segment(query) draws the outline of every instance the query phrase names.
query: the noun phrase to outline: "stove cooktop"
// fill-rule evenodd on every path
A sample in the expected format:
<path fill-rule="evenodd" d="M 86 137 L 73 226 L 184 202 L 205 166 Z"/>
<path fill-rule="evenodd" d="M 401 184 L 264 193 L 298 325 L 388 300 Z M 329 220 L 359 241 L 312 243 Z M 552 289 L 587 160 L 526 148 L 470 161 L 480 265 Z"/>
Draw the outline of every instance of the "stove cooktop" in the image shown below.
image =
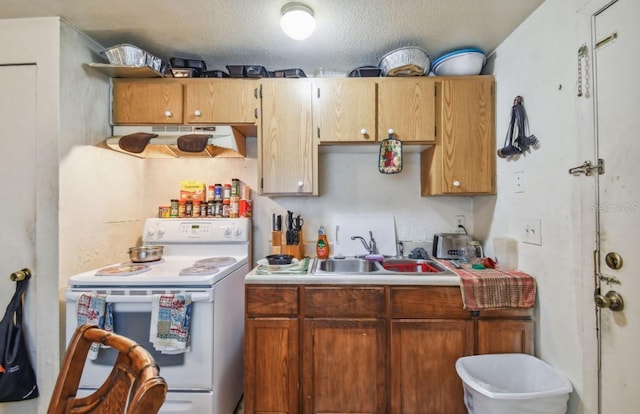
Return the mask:
<path fill-rule="evenodd" d="M 165 256 L 162 263 L 136 264 L 129 262 L 118 263 L 81 273 L 71 277 L 69 281 L 69 287 L 110 286 L 211 286 L 232 272 L 244 266 L 248 266 L 247 257 L 239 256 L 204 257 L 182 256 Z"/>

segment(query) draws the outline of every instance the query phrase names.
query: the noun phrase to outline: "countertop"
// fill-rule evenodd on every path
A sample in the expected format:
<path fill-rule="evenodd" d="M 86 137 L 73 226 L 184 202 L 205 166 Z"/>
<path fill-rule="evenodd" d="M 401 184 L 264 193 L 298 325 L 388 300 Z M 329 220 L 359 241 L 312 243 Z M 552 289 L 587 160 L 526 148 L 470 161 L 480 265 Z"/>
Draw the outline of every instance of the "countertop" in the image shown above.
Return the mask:
<path fill-rule="evenodd" d="M 357 274 L 353 273 L 333 274 L 325 274 L 317 275 L 310 272 L 314 267 L 312 262 L 309 266 L 309 271 L 305 274 L 274 274 L 268 275 L 256 274 L 256 268 L 252 269 L 245 277 L 245 284 L 319 284 L 342 285 L 422 285 L 445 286 L 460 286 L 460 277 L 454 273 L 449 274 L 427 275 L 413 275 L 409 273 L 397 274 L 379 274 L 367 273 Z"/>

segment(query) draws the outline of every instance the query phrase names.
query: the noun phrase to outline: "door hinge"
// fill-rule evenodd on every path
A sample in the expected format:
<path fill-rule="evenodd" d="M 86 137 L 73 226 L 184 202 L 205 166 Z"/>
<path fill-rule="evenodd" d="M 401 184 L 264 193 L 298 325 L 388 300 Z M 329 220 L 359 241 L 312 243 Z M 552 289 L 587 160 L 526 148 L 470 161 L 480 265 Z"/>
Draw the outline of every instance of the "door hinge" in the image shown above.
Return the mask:
<path fill-rule="evenodd" d="M 317 127 L 317 138 L 320 139 L 320 127 Z"/>
<path fill-rule="evenodd" d="M 591 176 L 595 170 L 599 174 L 597 175 L 601 175 L 605 173 L 604 160 L 599 158 L 597 165 L 593 165 L 592 161 L 585 161 L 582 165 L 575 167 L 569 169 L 569 173 L 575 176 L 578 176 L 583 174 L 587 176 Z"/>

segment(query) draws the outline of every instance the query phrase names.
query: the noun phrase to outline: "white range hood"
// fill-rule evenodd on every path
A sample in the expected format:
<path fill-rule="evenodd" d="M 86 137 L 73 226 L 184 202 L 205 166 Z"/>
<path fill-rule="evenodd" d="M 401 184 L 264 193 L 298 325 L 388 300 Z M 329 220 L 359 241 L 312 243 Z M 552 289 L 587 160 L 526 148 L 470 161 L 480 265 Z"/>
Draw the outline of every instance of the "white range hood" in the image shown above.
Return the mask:
<path fill-rule="evenodd" d="M 145 126 L 113 126 L 113 136 L 106 140 L 106 145 L 110 148 L 117 151 L 141 158 L 167 158 L 190 157 L 245 157 L 246 153 L 245 136 L 232 126 L 185 126 L 181 125 L 155 126 L 143 125 Z M 120 142 L 123 137 L 141 133 L 158 135 L 150 139 L 141 152 L 134 152 L 124 149 Z M 178 145 L 178 138 L 189 135 L 208 135 L 206 146 L 203 151 L 195 152 L 181 150 Z"/>

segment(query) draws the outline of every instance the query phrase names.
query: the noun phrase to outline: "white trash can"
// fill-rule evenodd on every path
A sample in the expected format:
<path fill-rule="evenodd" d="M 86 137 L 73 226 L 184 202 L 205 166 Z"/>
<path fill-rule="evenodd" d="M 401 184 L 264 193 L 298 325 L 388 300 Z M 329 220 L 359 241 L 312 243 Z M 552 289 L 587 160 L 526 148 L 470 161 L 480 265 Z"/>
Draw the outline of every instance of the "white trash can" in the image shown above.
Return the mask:
<path fill-rule="evenodd" d="M 514 353 L 512 354 L 495 354 L 477 355 L 459 358 L 456 363 L 456 371 L 463 382 L 464 392 L 464 401 L 469 414 L 566 414 L 567 402 L 572 389 L 571 383 L 545 362 L 531 355 Z"/>

